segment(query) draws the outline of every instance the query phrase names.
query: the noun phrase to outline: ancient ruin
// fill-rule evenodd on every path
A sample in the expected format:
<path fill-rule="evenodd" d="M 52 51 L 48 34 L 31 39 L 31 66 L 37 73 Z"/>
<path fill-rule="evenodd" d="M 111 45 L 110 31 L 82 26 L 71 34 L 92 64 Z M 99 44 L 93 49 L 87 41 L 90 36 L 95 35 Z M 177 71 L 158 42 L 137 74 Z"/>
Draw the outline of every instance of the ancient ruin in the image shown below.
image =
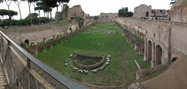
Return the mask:
<path fill-rule="evenodd" d="M 175 2 L 174 4 L 171 8 L 171 19 L 172 21 L 183 22 L 187 22 L 187 1 L 185 0 L 177 0 L 176 4 Z"/>
<path fill-rule="evenodd" d="M 116 18 L 117 20 L 118 16 L 118 13 L 100 13 L 100 15 L 98 21 L 101 22 L 114 22 Z"/>
<path fill-rule="evenodd" d="M 148 18 L 149 19 L 151 17 L 168 17 L 170 14 L 170 10 L 160 9 L 152 9 L 152 6 L 150 5 L 148 6 L 144 4 L 141 4 L 141 5 L 134 8 L 134 12 L 133 17 L 136 18 Z"/>

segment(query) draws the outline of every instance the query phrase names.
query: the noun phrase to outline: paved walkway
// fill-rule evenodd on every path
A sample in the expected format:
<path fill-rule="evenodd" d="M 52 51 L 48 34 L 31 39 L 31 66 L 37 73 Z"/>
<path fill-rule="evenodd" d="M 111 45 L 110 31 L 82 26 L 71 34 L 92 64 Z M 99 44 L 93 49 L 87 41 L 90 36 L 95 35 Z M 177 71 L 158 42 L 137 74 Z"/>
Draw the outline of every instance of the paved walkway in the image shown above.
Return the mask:
<path fill-rule="evenodd" d="M 5 85 L 7 84 L 5 80 L 5 76 L 1 63 L 0 65 L 0 89 L 5 89 Z"/>

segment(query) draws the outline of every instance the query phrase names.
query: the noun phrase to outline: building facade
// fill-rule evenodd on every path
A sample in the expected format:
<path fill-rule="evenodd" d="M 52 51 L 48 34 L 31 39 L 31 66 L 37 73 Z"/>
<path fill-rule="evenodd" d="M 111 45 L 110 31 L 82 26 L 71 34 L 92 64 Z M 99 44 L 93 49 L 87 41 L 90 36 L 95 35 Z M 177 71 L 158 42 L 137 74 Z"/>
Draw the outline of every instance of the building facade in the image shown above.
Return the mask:
<path fill-rule="evenodd" d="M 79 18 L 86 19 L 85 14 L 80 5 L 76 5 L 71 8 L 69 8 L 68 13 L 68 20 L 70 20 L 74 18 Z"/>
<path fill-rule="evenodd" d="M 170 10 L 160 9 L 152 9 L 152 6 L 150 5 L 148 6 L 144 4 L 141 4 L 141 5 L 134 8 L 134 12 L 133 17 L 136 18 L 143 18 L 148 17 L 146 18 L 153 17 L 165 17 L 169 16 L 170 12 Z"/>
<path fill-rule="evenodd" d="M 100 13 L 100 15 L 98 21 L 101 22 L 112 22 L 118 18 L 118 13 Z"/>
<path fill-rule="evenodd" d="M 134 8 L 134 12 L 133 17 L 135 18 L 139 18 L 150 17 L 151 16 L 152 6 L 150 5 L 148 6 L 144 4 L 141 4 L 141 5 Z"/>

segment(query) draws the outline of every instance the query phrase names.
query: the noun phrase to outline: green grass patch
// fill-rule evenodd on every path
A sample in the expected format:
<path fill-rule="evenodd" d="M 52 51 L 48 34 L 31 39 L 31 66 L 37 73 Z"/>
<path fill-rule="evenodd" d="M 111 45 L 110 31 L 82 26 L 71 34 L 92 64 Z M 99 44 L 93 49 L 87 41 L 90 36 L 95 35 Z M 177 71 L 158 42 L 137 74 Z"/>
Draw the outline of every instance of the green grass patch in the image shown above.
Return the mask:
<path fill-rule="evenodd" d="M 143 43 L 144 43 L 144 39 L 141 38 L 135 34 L 134 34 L 129 30 L 125 27 L 123 26 L 119 23 L 116 24 L 118 24 L 126 30 L 130 32 L 132 33 L 130 34 L 133 34 L 136 38 L 138 40 Z"/>
<path fill-rule="evenodd" d="M 38 59 L 45 63 L 49 66 L 56 70 L 63 75 L 76 80 L 86 83 L 99 85 L 110 86 L 116 86 L 121 85 L 128 84 L 134 81 L 136 77 L 136 71 L 138 71 L 138 69 L 135 63 L 134 64 L 134 60 L 135 58 L 143 69 L 151 67 L 149 63 L 144 63 L 143 60 L 143 56 L 138 56 L 136 55 L 136 51 L 132 50 L 134 49 L 127 41 L 127 40 L 113 23 L 100 23 L 102 24 L 97 24 L 94 26 L 83 32 L 56 46 L 55 46 L 51 49 L 46 49 L 46 52 L 39 52 L 37 56 Z M 66 59 L 70 59 L 69 54 L 74 52 L 75 51 L 76 51 L 81 54 L 89 55 L 102 56 L 106 56 L 111 55 L 111 60 L 110 65 L 106 67 L 103 71 L 99 71 L 99 72 L 95 74 L 90 71 L 87 75 L 78 73 L 79 72 L 73 72 L 73 69 L 70 68 L 70 66 L 66 67 L 64 66 L 65 62 Z M 69 63 L 74 66 L 73 59 L 71 59 Z M 106 32 L 117 32 L 117 34 L 110 34 Z M 109 27 L 114 27 L 110 30 Z M 93 28 L 97 28 L 98 29 L 93 29 Z"/>
<path fill-rule="evenodd" d="M 52 25 L 61 24 L 62 23 L 66 23 L 70 21 L 68 20 L 60 20 L 56 22 L 51 24 Z"/>

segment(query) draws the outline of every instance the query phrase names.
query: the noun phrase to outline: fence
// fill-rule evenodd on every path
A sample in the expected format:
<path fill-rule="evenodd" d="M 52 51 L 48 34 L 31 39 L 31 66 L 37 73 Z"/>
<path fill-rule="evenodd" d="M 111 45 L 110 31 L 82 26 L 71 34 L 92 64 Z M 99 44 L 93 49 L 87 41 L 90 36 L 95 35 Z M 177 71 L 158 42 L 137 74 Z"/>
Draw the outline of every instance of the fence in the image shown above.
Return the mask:
<path fill-rule="evenodd" d="M 60 74 L 54 70 L 50 68 L 35 58 L 22 48 L 13 41 L 2 32 L 0 31 L 0 55 L 0 60 L 3 67 L 8 84 L 8 88 L 13 89 L 52 89 L 56 88 L 61 89 L 68 89 L 66 88 L 75 89 L 87 89 L 84 86 L 73 81 Z"/>

